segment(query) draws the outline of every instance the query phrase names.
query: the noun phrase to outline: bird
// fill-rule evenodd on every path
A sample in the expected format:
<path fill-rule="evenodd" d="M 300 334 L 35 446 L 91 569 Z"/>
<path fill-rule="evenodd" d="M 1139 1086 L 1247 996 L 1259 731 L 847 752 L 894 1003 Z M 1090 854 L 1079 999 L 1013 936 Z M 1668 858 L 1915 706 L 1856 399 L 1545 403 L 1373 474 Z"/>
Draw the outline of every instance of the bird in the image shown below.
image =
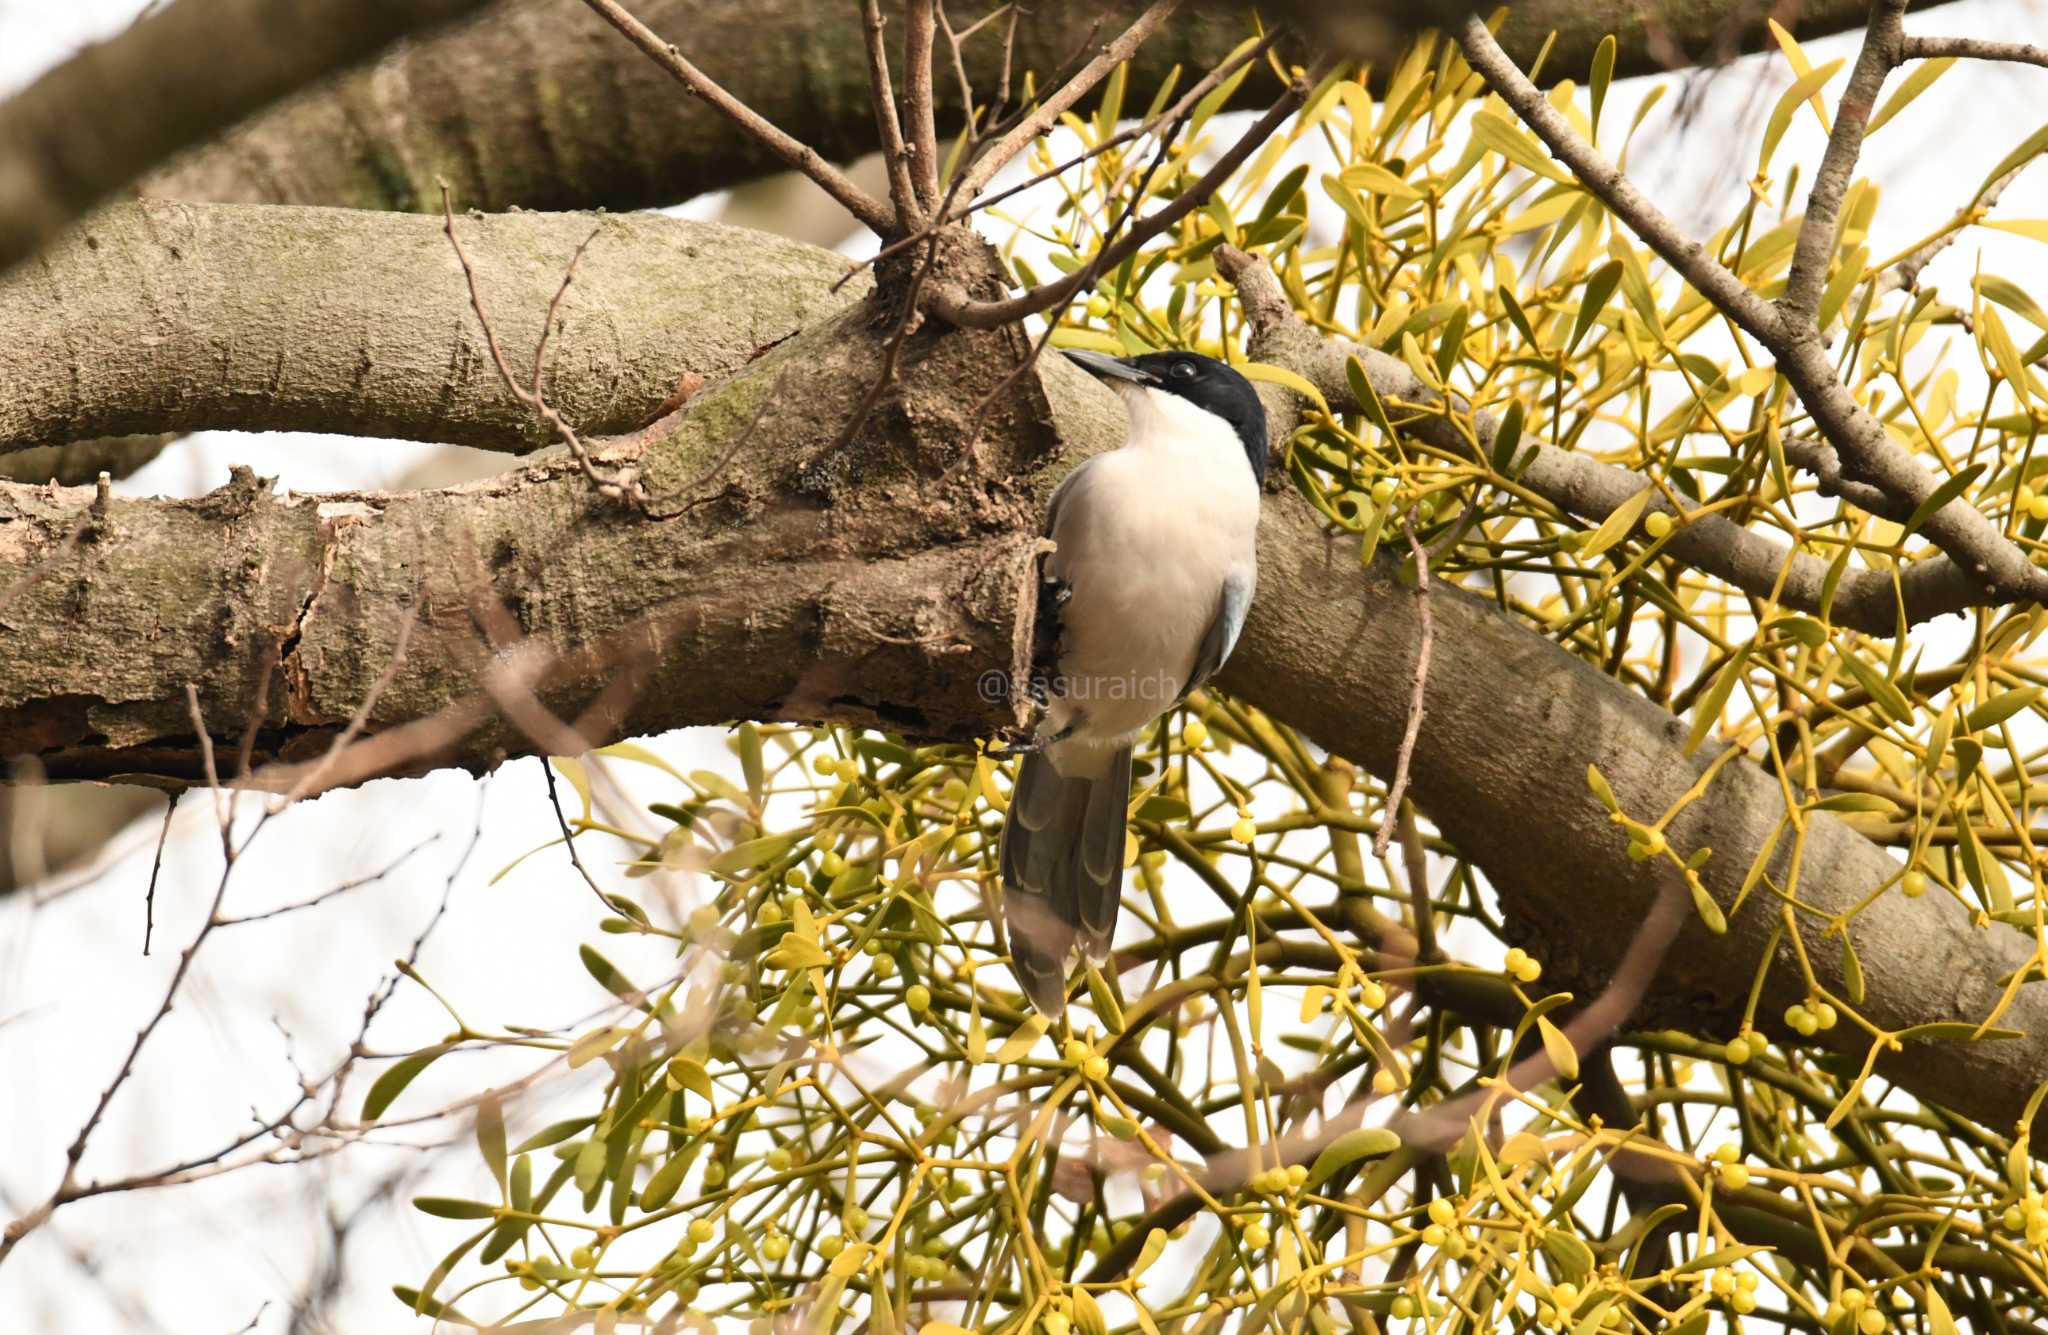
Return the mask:
<path fill-rule="evenodd" d="M 1120 906 L 1134 745 L 1141 732 L 1221 668 L 1235 647 L 1256 589 L 1256 528 L 1268 459 L 1266 413 L 1250 380 L 1221 360 L 1177 349 L 1127 357 L 1069 348 L 1064 354 L 1119 395 L 1129 419 L 1125 444 L 1084 461 L 1056 487 L 1048 504 L 1043 533 L 1054 545 L 1042 569 L 1059 622 L 1053 671 L 1042 695 L 1044 708 L 1023 750 L 1006 813 L 998 861 L 1013 971 L 1036 1010 L 1055 1020 L 1064 1010 L 1070 956 L 1077 948 L 1097 964 L 1107 960 Z"/>

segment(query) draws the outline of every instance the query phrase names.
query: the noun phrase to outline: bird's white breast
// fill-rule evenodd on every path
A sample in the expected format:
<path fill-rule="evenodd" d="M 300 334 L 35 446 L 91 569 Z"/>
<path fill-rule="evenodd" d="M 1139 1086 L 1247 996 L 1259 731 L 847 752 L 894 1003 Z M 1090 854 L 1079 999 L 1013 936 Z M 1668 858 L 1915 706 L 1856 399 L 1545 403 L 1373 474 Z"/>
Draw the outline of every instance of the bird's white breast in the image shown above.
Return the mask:
<path fill-rule="evenodd" d="M 1216 615 L 1222 584 L 1235 573 L 1249 581 L 1253 571 L 1260 489 L 1238 436 L 1229 424 L 1184 399 L 1135 385 L 1121 392 L 1131 416 L 1127 445 L 1090 461 L 1070 479 L 1060 500 L 1051 537 L 1059 548 L 1048 560 L 1049 572 L 1069 585 L 1070 597 L 1063 610 L 1060 668 L 1065 699 L 1056 698 L 1047 723 L 1057 730 L 1079 715 L 1077 740 L 1114 745 L 1155 719 L 1180 694 L 1204 634 Z"/>

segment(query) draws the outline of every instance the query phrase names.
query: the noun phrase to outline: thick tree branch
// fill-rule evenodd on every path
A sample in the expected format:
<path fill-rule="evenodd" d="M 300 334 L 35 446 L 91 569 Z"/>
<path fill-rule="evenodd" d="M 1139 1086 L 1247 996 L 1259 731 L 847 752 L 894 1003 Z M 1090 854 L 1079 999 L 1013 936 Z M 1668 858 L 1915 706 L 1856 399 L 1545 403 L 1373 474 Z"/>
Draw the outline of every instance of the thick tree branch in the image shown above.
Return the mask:
<path fill-rule="evenodd" d="M 1471 64 L 1580 182 L 1725 315 L 1769 350 L 1823 435 L 1837 452 L 1843 477 L 1876 487 L 1910 513 L 1935 493 L 1938 482 L 1839 381 L 1819 332 L 1796 309 L 1767 302 L 1695 242 L 1688 239 L 1608 160 L 1590 145 L 1510 60 L 1481 20 L 1474 18 L 1460 29 L 1460 41 Z M 1999 602 L 2037 600 L 2048 594 L 2048 577 L 1964 497 L 1947 503 L 1925 520 L 1921 531 Z"/>
<path fill-rule="evenodd" d="M 180 150 L 203 142 L 284 95 L 370 56 L 401 36 L 478 10 L 485 0 L 178 0 L 148 15 L 120 36 L 85 48 L 0 107 L 0 275 L 28 256 L 62 226 Z"/>
<path fill-rule="evenodd" d="M 1346 360 L 1356 357 L 1383 403 L 1418 409 L 1404 428 L 1437 449 L 1480 462 L 1489 461 L 1500 422 L 1491 412 L 1475 411 L 1462 396 L 1453 396 L 1446 413 L 1441 397 L 1399 359 L 1365 346 L 1327 337 L 1296 315 L 1267 263 L 1225 245 L 1216 252 L 1219 271 L 1235 285 L 1252 331 L 1247 350 L 1254 359 L 1286 367 L 1309 379 L 1337 412 L 1360 412 L 1346 372 Z M 1714 514 L 1696 515 L 1657 496 L 1649 508 L 1684 517 L 1665 544 L 1667 554 L 1751 594 L 1806 613 L 1819 614 L 1830 563 Z M 1595 525 L 1647 485 L 1638 474 L 1527 437 L 1518 454 L 1529 459 L 1516 482 L 1566 512 Z M 1898 593 L 1910 624 L 1987 603 L 1983 591 L 1946 556 L 1935 555 L 1900 572 Z M 1897 632 L 1898 608 L 1891 573 L 1854 567 L 1841 575 L 1829 613 L 1834 623 L 1880 636 Z M 1866 507 L 1880 498 L 1856 494 L 1845 498 Z M 1471 437 L 1460 423 L 1470 420 Z"/>
<path fill-rule="evenodd" d="M 551 442 L 549 431 L 502 386 L 469 309 L 462 270 L 433 218 L 319 209 L 149 203 L 104 210 L 83 231 L 0 284 L 0 459 L 10 451 L 119 433 L 217 428 L 321 431 L 459 443 L 518 452 Z M 691 389 L 724 374 L 867 289 L 865 274 L 832 293 L 847 264 L 829 253 L 747 231 L 649 216 L 513 214 L 460 222 L 500 336 L 514 359 L 531 358 L 569 257 L 601 221 L 550 338 L 550 400 L 581 433 L 609 436 L 642 427 Z"/>
<path fill-rule="evenodd" d="M 198 681 L 207 719 L 247 718 L 272 660 L 282 664 L 254 745 L 257 762 L 317 764 L 370 697 L 364 736 L 333 769 L 340 781 L 454 761 L 480 767 L 537 744 L 500 711 L 544 707 L 590 739 L 740 717 L 847 720 L 930 736 L 983 736 L 1015 722 L 1008 703 L 984 699 L 977 679 L 1029 655 L 1030 559 L 1045 492 L 1079 457 L 1117 442 L 1123 420 L 1113 398 L 1057 358 L 1038 365 L 983 422 L 977 407 L 1027 349 L 1020 335 L 925 328 L 912 335 L 896 384 L 859 436 L 831 452 L 833 428 L 871 390 L 873 365 L 896 322 L 862 305 L 833 315 L 696 397 L 670 434 L 634 445 L 655 486 L 697 473 L 757 417 L 764 393 L 803 408 L 765 423 L 701 506 L 660 524 L 601 501 L 565 458 L 449 492 L 278 498 L 249 475 L 197 502 L 117 501 L 96 514 L 89 490 L 0 487 L 0 568 L 50 567 L 0 612 L 0 751 L 36 753 L 54 778 L 138 775 L 191 784 L 202 770 L 183 687 Z M 1655 895 L 1654 870 L 1628 860 L 1623 837 L 1583 787 L 1587 764 L 1598 764 L 1629 811 L 1660 812 L 1700 776 L 1707 758 L 1684 755 L 1685 724 L 1485 603 L 1433 580 L 1429 597 L 1437 649 L 1411 771 L 1414 801 L 1491 880 L 1560 985 L 1596 992 Z M 1417 599 L 1385 558 L 1365 571 L 1302 503 L 1272 496 L 1261 527 L 1261 592 L 1222 685 L 1338 752 L 1389 774 L 1408 719 L 1404 690 L 1422 633 Z M 1979 928 L 1950 900 L 1881 895 L 1853 920 L 1867 991 L 1860 1012 L 1886 1028 L 1990 1014 L 2003 976 L 2029 954 L 2017 932 Z M 2010 1123 L 2048 1063 L 2048 997 L 2024 988 L 2003 1022 L 2028 1036 L 2007 1042 L 1910 1044 L 1878 1066 L 1917 1094 L 1989 1123 Z M 1778 913 L 1758 894 L 1718 937 L 1689 925 L 1637 1019 L 1720 1036 L 1731 1031 Z M 1706 881 L 1724 905 L 1783 817 L 1783 792 L 1762 770 L 1738 759 L 1666 831 L 1676 849 L 1714 848 Z M 1893 857 L 1832 816 L 1809 812 L 1794 892 L 1822 916 L 1846 911 L 1899 873 Z M 986 252 L 951 233 L 938 271 L 973 288 L 996 283 Z M 1814 930 L 1802 942 L 1821 986 L 1846 991 L 1840 941 Z M 1805 995 L 1789 945 L 1763 989 L 1766 1014 Z M 1789 847 L 1765 862 L 1785 885 Z M 289 787 L 307 771 L 288 767 L 265 780 Z M 1857 1038 L 1845 1025 L 1828 1036 L 1853 1053 Z"/>
<path fill-rule="evenodd" d="M 758 143 L 728 132 L 720 114 L 696 99 L 676 97 L 667 75 L 623 43 L 584 7 L 555 0 L 504 0 L 477 20 L 401 47 L 373 68 L 333 79 L 275 108 L 147 181 L 148 193 L 195 200 L 323 204 L 430 212 L 438 207 L 437 178 L 447 177 L 459 200 L 478 208 L 630 208 L 667 204 L 781 169 L 783 162 Z M 859 46 L 858 8 L 844 0 L 641 0 L 633 10 L 651 29 L 684 37 L 690 61 L 744 103 L 833 161 L 848 161 L 879 148 L 861 63 L 840 58 Z M 1756 0 L 1639 4 L 1631 0 L 1535 0 L 1513 7 L 1499 40 L 1523 68 L 1547 48 L 1542 79 L 1584 78 L 1596 45 L 1610 32 L 1618 38 L 1617 78 L 1715 60 L 1768 43 L 1763 18 L 1781 10 Z M 1137 53 L 1130 77 L 1128 105 L 1146 105 L 1171 69 L 1212 69 L 1250 32 L 1242 7 L 1220 3 L 1185 9 Z M 1091 0 L 1044 0 L 1023 7 L 1013 41 L 1016 73 L 1060 71 L 1102 10 Z M 997 21 L 964 43 L 960 68 L 985 97 L 1002 82 L 1005 21 Z M 1864 0 L 1808 0 L 1789 25 L 1804 39 L 1862 24 Z M 937 89 L 940 131 L 957 129 L 963 105 L 955 79 Z M 1254 76 L 1238 92 L 1236 106 L 1264 106 L 1277 91 L 1272 79 Z M 981 14 L 972 7 L 950 16 L 962 28 Z"/>

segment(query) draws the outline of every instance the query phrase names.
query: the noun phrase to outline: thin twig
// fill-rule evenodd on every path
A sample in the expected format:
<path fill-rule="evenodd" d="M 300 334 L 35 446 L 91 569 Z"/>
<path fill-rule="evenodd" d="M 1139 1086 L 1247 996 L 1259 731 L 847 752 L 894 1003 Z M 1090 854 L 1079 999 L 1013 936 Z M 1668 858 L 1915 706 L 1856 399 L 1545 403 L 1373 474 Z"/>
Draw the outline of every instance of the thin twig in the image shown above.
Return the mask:
<path fill-rule="evenodd" d="M 24 595 L 68 558 L 93 524 L 90 514 L 80 519 L 52 551 L 27 572 L 0 591 L 0 610 L 4 610 L 17 599 Z"/>
<path fill-rule="evenodd" d="M 154 900 L 163 860 L 164 853 L 178 799 L 178 794 L 166 794 L 166 805 L 154 855 L 145 897 L 145 933 L 141 952 L 146 958 L 150 953 L 153 937 L 154 917 Z"/>
<path fill-rule="evenodd" d="M 1962 236 L 1966 226 L 1988 213 L 1998 202 L 2004 191 L 2034 160 L 2030 159 L 2017 164 L 1985 186 L 1979 197 L 1932 240 L 1912 251 L 1878 278 L 1877 292 L 1879 296 L 1894 290 L 1916 290 L 1921 272 L 1929 264 Z"/>
<path fill-rule="evenodd" d="M 455 231 L 450 187 L 444 179 L 440 183 L 444 216 L 444 230 L 463 270 L 472 308 L 480 323 L 494 367 L 508 391 L 552 429 L 569 450 L 584 475 L 602 495 L 645 510 L 646 496 L 630 466 L 615 476 L 604 475 L 578 433 L 546 399 L 543 390 L 544 356 L 555 314 L 583 255 L 602 227 L 602 222 L 575 250 L 550 307 L 537 350 L 532 382 L 523 386 L 515 376 L 485 308 L 474 266 Z"/>
<path fill-rule="evenodd" d="M 1103 232 L 1103 248 L 1073 276 L 1081 282 L 1081 291 L 1093 285 L 1110 266 L 1111 246 L 1145 198 L 1157 169 L 1166 158 L 1188 115 L 1184 112 L 1161 135 L 1143 173 L 1134 185 L 1131 194 Z M 1058 326 L 1058 320 L 1049 320 L 1026 357 L 983 397 L 974 414 L 974 424 L 968 434 L 970 449 L 961 455 L 964 460 L 972 455 L 971 443 L 979 440 L 985 418 L 1000 396 L 1038 363 Z"/>
<path fill-rule="evenodd" d="M 782 159 L 787 165 L 812 180 L 879 236 L 893 236 L 897 221 L 888 206 L 873 198 L 814 150 L 773 125 L 688 61 L 673 44 L 665 41 L 614 0 L 585 0 L 585 3 L 688 89 Z"/>
<path fill-rule="evenodd" d="M 1298 110 L 1315 84 L 1320 82 L 1333 63 L 1325 59 L 1303 77 L 1292 81 L 1282 96 L 1225 151 L 1201 178 L 1187 186 L 1175 199 L 1128 229 L 1119 241 L 1103 249 L 1090 266 L 1063 279 L 1048 283 L 1001 301 L 975 302 L 956 286 L 941 287 L 933 291 L 928 309 L 948 322 L 966 328 L 995 328 L 1063 304 L 1093 282 L 1096 274 L 1110 270 L 1138 253 L 1147 243 L 1208 202 L 1234 172 Z"/>
<path fill-rule="evenodd" d="M 1397 754 L 1395 769 L 1384 806 L 1382 823 L 1374 841 L 1374 856 L 1383 858 L 1387 853 L 1409 782 L 1411 762 L 1425 712 L 1425 688 L 1430 669 L 1434 642 L 1433 614 L 1430 597 L 1429 556 L 1416 537 L 1411 516 L 1404 521 L 1404 532 L 1416 566 L 1416 598 L 1421 628 L 1407 720 Z"/>
<path fill-rule="evenodd" d="M 399 627 L 390 661 L 370 687 L 340 734 L 335 737 L 321 761 L 280 797 L 272 800 L 267 809 L 273 814 L 301 800 L 327 776 L 343 753 L 362 732 L 374 707 L 395 680 L 403 665 L 412 635 L 418 624 L 418 616 L 409 610 Z"/>
<path fill-rule="evenodd" d="M 543 765 L 549 799 L 563 837 L 563 842 L 572 864 L 587 886 L 609 912 L 619 912 L 611 898 L 597 884 L 581 860 L 574 842 L 575 838 L 560 802 L 557 784 L 551 759 L 544 755 L 536 757 Z"/>
<path fill-rule="evenodd" d="M 1201 99 L 1244 65 L 1263 56 L 1278 40 L 1281 30 L 1277 28 L 1211 70 L 1172 105 L 1147 121 L 1125 128 L 1069 158 L 1010 187 L 975 198 L 956 208 L 939 208 L 926 230 L 959 222 L 1086 163 L 1110 151 L 1185 119 Z M 863 263 L 852 267 L 833 284 L 834 292 L 860 271 L 913 246 L 924 238 L 921 232 L 890 243 Z M 949 199 L 960 192 L 949 190 Z"/>
<path fill-rule="evenodd" d="M 1855 171 L 1867 125 L 1886 77 L 1895 66 L 1903 38 L 1901 23 L 1907 0 L 1876 0 L 1871 9 L 1866 33 L 1808 197 L 1808 207 L 1798 233 L 1782 307 L 1804 325 L 1814 323 L 1835 249 L 1840 209 Z"/>
<path fill-rule="evenodd" d="M 1120 64 L 1129 59 L 1168 19 L 1182 0 L 1154 0 L 1124 32 L 1101 49 L 1078 73 L 1040 102 L 1038 107 L 962 169 L 963 197 L 972 199 L 1001 169 L 1056 123 L 1079 99 L 1101 83 Z"/>

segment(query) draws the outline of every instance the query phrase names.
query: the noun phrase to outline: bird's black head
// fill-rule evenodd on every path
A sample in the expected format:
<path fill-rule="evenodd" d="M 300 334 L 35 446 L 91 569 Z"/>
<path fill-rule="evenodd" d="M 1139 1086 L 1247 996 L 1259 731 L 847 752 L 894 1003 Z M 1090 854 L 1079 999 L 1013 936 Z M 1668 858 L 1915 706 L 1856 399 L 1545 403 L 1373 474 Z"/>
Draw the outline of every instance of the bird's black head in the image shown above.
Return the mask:
<path fill-rule="evenodd" d="M 1226 421 L 1236 430 L 1256 478 L 1264 484 L 1268 455 L 1266 413 L 1251 381 L 1222 361 L 1191 352 L 1172 350 L 1125 358 L 1070 348 L 1065 355 L 1099 378 L 1137 384 L 1181 397 Z"/>

